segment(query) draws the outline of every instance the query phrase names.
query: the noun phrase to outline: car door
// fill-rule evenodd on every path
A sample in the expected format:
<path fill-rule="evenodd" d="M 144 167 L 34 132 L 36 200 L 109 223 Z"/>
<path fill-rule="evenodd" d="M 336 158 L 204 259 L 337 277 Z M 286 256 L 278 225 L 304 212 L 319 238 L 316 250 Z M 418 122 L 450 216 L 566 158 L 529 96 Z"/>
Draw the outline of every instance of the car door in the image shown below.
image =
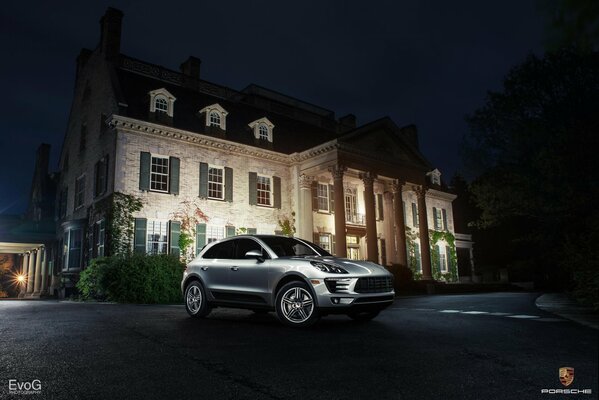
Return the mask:
<path fill-rule="evenodd" d="M 258 242 L 250 238 L 240 238 L 235 240 L 235 258 L 229 275 L 230 279 L 230 286 L 236 290 L 244 301 L 252 303 L 267 303 L 269 296 L 268 277 L 270 257 L 266 251 Z M 246 258 L 245 255 L 250 250 L 260 250 L 264 256 L 264 261 L 260 262 L 254 258 Z"/>
<path fill-rule="evenodd" d="M 204 283 L 213 296 L 218 299 L 220 294 L 229 290 L 229 273 L 233 262 L 235 247 L 233 241 L 229 240 L 214 245 L 203 254 L 200 268 Z"/>

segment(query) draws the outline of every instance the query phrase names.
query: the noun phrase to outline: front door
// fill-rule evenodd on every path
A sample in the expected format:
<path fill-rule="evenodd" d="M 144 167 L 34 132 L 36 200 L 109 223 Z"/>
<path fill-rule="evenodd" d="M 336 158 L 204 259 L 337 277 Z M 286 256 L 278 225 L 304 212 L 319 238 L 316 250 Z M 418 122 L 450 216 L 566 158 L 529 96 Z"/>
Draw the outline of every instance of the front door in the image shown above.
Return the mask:
<path fill-rule="evenodd" d="M 350 247 L 346 250 L 348 250 L 348 258 L 352 260 L 360 260 L 360 253 L 359 248 L 355 247 Z"/>

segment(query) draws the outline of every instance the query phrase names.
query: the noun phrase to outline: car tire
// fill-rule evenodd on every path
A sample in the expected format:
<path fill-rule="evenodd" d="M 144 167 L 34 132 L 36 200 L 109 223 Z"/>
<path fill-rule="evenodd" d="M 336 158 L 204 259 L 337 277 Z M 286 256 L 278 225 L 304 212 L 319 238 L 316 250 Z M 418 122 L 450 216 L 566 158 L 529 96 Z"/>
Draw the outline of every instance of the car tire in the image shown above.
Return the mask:
<path fill-rule="evenodd" d="M 285 325 L 296 328 L 304 328 L 314 325 L 319 319 L 319 315 L 315 300 L 315 297 L 306 283 L 298 281 L 293 281 L 286 284 L 277 292 L 276 299 L 276 313 L 280 321 Z"/>
<path fill-rule="evenodd" d="M 211 312 L 211 308 L 207 300 L 206 293 L 204 288 L 202 284 L 198 281 L 193 281 L 186 287 L 184 299 L 186 310 L 190 316 L 197 318 L 202 318 L 207 316 Z"/>
<path fill-rule="evenodd" d="M 380 312 L 380 310 L 375 310 L 377 311 L 371 311 L 353 312 L 348 314 L 349 317 L 355 321 L 360 322 L 366 322 L 371 320 L 378 316 Z"/>

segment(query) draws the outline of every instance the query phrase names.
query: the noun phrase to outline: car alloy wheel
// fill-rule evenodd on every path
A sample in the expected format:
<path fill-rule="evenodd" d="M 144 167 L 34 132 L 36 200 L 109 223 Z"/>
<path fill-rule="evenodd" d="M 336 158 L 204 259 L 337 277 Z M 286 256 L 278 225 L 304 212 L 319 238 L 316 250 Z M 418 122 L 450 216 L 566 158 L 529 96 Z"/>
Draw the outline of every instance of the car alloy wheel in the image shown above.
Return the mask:
<path fill-rule="evenodd" d="M 185 295 L 185 301 L 186 309 L 189 314 L 194 317 L 203 317 L 209 314 L 211 310 L 210 304 L 207 304 L 204 290 L 202 285 L 199 281 L 195 281 L 190 283 L 186 290 Z"/>
<path fill-rule="evenodd" d="M 282 322 L 290 326 L 297 327 L 306 327 L 311 325 L 319 319 L 313 295 L 305 283 L 301 282 L 291 282 L 282 287 L 277 296 L 277 314 Z"/>

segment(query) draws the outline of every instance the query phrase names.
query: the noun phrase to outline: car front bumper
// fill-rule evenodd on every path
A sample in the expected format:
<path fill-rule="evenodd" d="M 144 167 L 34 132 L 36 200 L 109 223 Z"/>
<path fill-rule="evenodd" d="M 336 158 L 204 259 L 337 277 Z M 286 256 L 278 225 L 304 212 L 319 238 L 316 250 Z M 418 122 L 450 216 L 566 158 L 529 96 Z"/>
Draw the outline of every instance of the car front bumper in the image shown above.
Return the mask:
<path fill-rule="evenodd" d="M 338 278 L 314 279 L 310 280 L 316 296 L 318 307 L 323 313 L 347 313 L 355 311 L 381 310 L 387 307 L 393 303 L 396 294 L 392 288 L 383 288 L 379 291 L 364 293 L 354 291 L 359 277 L 350 277 L 348 278 Z M 341 284 L 331 285 L 330 280 L 335 280 Z"/>

